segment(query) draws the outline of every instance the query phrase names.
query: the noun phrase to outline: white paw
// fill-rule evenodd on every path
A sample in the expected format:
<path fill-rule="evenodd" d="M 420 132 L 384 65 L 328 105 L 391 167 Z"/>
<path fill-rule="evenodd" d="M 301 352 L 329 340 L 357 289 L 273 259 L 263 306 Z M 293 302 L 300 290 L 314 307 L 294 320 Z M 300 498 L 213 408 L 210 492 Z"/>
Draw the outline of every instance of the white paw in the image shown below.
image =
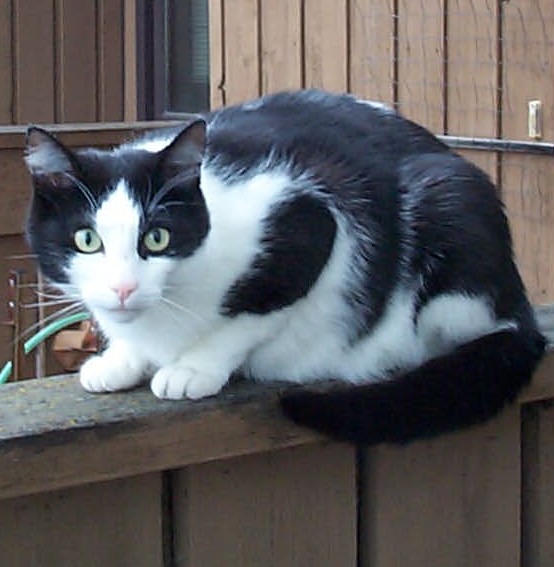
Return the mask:
<path fill-rule="evenodd" d="M 151 388 L 153 392 L 158 398 L 169 399 L 180 399 L 184 397 L 191 399 L 198 399 L 214 395 L 218 393 L 228 380 L 228 375 L 224 372 L 219 372 L 215 370 L 201 369 L 189 364 L 183 363 L 176 363 L 163 367 L 157 371 L 151 382 Z"/>
<path fill-rule="evenodd" d="M 111 356 L 99 355 L 91 358 L 83 364 L 80 370 L 80 382 L 84 389 L 92 393 L 111 392 L 129 389 L 139 384 L 142 380 L 142 374 L 141 369 L 138 364 L 133 364 L 121 359 L 118 360 Z"/>

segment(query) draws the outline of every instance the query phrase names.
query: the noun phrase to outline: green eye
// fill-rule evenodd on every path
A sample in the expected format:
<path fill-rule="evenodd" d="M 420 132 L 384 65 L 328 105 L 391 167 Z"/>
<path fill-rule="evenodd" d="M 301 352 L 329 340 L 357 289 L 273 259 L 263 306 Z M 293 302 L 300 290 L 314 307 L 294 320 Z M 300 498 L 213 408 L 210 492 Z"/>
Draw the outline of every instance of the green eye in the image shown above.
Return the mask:
<path fill-rule="evenodd" d="M 94 229 L 90 228 L 84 228 L 75 232 L 74 237 L 74 242 L 77 249 L 81 252 L 89 254 L 99 252 L 102 248 L 102 241 Z"/>
<path fill-rule="evenodd" d="M 160 227 L 156 227 L 148 231 L 145 235 L 143 241 L 144 245 L 148 251 L 156 253 L 161 252 L 167 248 L 170 242 L 170 234 L 169 230 Z"/>

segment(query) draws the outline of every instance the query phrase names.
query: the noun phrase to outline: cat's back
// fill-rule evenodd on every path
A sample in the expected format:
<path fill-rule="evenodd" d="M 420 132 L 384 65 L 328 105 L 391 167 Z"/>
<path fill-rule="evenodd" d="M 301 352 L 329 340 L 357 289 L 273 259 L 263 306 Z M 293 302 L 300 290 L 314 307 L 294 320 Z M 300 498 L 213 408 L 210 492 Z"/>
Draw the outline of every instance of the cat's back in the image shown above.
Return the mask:
<path fill-rule="evenodd" d="M 338 95 L 316 90 L 278 92 L 253 101 L 222 109 L 207 116 L 209 124 L 206 162 L 227 166 L 232 165 L 243 172 L 258 166 L 261 160 L 273 157 L 302 165 L 328 159 L 337 162 L 345 160 L 350 162 L 385 159 L 389 162 L 399 162 L 404 156 L 416 153 L 440 152 L 447 151 L 446 147 L 425 129 L 404 118 L 395 111 L 382 104 L 358 99 L 350 95 Z"/>

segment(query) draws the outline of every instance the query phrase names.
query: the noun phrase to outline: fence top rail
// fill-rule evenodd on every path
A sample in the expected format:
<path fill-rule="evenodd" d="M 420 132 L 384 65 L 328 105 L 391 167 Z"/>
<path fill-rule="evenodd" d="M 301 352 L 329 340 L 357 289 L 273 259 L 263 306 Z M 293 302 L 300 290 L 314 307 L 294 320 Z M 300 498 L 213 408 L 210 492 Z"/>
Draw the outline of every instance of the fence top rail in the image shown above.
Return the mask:
<path fill-rule="evenodd" d="M 106 395 L 96 395 L 85 392 L 73 374 L 51 378 L 13 383 L 0 387 L 0 499 L 19 495 L 49 491 L 59 488 L 186 466 L 191 464 L 325 441 L 322 435 L 293 425 L 279 411 L 278 399 L 284 388 L 291 387 L 282 383 L 258 384 L 247 381 L 239 381 L 228 386 L 219 396 L 198 401 L 164 401 L 156 399 L 147 388 Z M 554 398 L 554 350 L 551 349 L 537 372 L 532 385 L 520 396 L 519 404 Z M 538 309 L 541 328 L 552 337 L 554 307 Z"/>
<path fill-rule="evenodd" d="M 64 487 L 163 470 L 219 459 L 319 442 L 323 436 L 294 425 L 281 415 L 278 405 L 278 396 L 285 386 L 277 383 L 264 385 L 241 381 L 228 387 L 217 397 L 196 401 L 164 401 L 156 399 L 148 388 L 106 395 L 95 395 L 84 392 L 74 374 L 7 384 L 0 388 L 0 499 L 19 495 L 48 491 Z"/>

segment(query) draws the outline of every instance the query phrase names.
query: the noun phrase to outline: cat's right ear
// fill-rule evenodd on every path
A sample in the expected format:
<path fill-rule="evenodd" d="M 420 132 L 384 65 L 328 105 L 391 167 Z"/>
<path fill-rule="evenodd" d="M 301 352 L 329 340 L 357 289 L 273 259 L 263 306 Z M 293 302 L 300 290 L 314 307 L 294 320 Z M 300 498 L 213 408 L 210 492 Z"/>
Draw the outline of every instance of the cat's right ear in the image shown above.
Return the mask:
<path fill-rule="evenodd" d="M 32 126 L 27 130 L 26 143 L 25 160 L 27 167 L 33 178 L 46 178 L 52 185 L 61 185 L 65 183 L 69 175 L 74 175 L 76 166 L 73 154 L 51 134 L 45 130 L 36 126 Z"/>
<path fill-rule="evenodd" d="M 206 122 L 202 119 L 198 119 L 187 125 L 165 149 L 161 153 L 161 164 L 163 168 L 181 170 L 185 168 L 196 166 L 201 163 L 206 143 Z"/>

